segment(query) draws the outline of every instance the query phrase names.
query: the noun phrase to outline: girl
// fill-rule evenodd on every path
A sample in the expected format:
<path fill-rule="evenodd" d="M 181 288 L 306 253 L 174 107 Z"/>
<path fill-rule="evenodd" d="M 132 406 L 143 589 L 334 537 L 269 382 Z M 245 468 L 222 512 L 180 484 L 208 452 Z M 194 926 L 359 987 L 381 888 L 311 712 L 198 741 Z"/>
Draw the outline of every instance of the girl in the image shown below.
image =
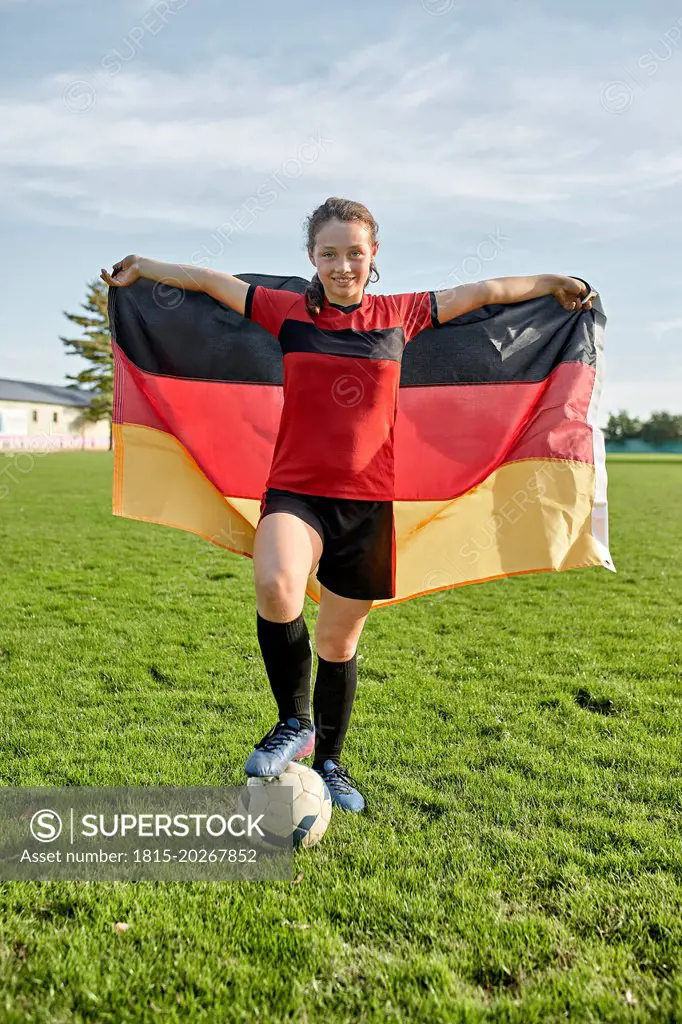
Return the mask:
<path fill-rule="evenodd" d="M 245 767 L 247 775 L 279 776 L 289 762 L 314 754 L 313 767 L 326 781 L 335 804 L 349 811 L 363 811 L 366 802 L 340 759 L 357 685 L 357 644 L 374 600 L 394 596 L 395 538 L 393 523 L 393 437 L 403 348 L 417 333 L 484 305 L 519 302 L 550 294 L 568 311 L 592 308 L 584 282 L 560 275 L 500 278 L 462 285 L 449 290 L 374 296 L 364 292 L 368 284 L 379 279 L 375 261 L 379 246 L 377 222 L 361 203 L 331 196 L 307 218 L 307 253 L 316 272 L 304 295 L 248 283 L 212 269 L 164 263 L 131 255 L 100 275 L 112 287 L 128 286 L 141 277 L 185 289 L 202 291 L 268 330 L 280 341 L 284 359 L 284 403 L 270 471 L 262 499 L 252 556 L 257 606 L 257 636 L 278 711 L 278 721 L 249 754 Z M 303 611 L 307 579 L 316 568 L 321 597 L 315 635 L 318 660 L 311 719 L 312 650 Z"/>

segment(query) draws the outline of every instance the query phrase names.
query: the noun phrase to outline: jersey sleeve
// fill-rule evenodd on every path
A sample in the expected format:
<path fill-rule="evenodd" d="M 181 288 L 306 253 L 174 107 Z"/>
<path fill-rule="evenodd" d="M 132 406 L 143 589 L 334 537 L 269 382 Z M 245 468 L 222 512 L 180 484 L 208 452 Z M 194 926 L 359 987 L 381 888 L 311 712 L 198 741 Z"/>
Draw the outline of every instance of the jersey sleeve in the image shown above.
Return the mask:
<path fill-rule="evenodd" d="M 422 331 L 426 329 L 439 326 L 435 291 L 418 292 L 397 294 L 392 296 L 397 308 L 401 324 L 403 328 L 406 344 Z"/>
<path fill-rule="evenodd" d="M 277 337 L 288 312 L 300 296 L 296 293 L 280 289 L 271 289 L 251 282 L 246 295 L 244 316 L 258 324 L 270 333 Z"/>

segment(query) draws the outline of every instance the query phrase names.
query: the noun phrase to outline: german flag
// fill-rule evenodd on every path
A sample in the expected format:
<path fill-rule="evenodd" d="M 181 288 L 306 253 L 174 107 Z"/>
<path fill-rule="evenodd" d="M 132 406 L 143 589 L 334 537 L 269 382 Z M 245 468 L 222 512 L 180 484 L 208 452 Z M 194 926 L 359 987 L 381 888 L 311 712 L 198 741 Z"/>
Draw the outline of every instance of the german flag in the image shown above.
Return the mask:
<path fill-rule="evenodd" d="M 519 303 L 486 306 L 418 334 L 403 351 L 394 442 L 395 597 L 375 601 L 373 608 L 458 586 L 519 574 L 593 566 L 615 569 L 609 553 L 604 442 L 596 421 L 603 377 L 604 312 L 597 295 L 590 310 L 568 313 L 550 296 Z M 113 513 L 117 515 L 187 530 L 233 552 L 251 557 L 263 490 L 271 464 L 283 402 L 283 356 L 278 340 L 262 327 L 206 295 L 140 279 L 131 287 L 109 289 L 109 311 L 115 367 Z M 303 294 L 309 282 L 302 278 L 244 274 L 240 280 Z M 308 579 L 307 594 L 319 603 L 319 586 L 315 572 Z"/>

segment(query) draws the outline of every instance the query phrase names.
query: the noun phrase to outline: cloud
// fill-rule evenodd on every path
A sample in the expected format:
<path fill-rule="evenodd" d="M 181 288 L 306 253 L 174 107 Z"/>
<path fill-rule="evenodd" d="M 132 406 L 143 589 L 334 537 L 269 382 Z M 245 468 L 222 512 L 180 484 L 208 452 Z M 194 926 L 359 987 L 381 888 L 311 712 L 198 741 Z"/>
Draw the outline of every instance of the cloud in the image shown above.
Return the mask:
<path fill-rule="evenodd" d="M 670 138 L 682 63 L 660 70 L 655 104 L 644 94 L 623 114 L 608 112 L 599 100 L 605 74 L 596 66 L 551 71 L 540 63 L 509 69 L 501 58 L 504 40 L 487 38 L 482 75 L 480 51 L 473 59 L 474 33 L 457 50 L 408 51 L 406 40 L 390 38 L 349 52 L 325 73 L 300 73 L 298 80 L 282 82 L 276 66 L 236 55 L 184 74 L 163 72 L 146 64 L 145 41 L 118 43 L 89 66 L 42 78 L 28 95 L 0 99 L 0 168 L 5 194 L 14 193 L 25 216 L 40 221 L 59 206 L 59 217 L 77 224 L 94 215 L 103 222 L 165 223 L 211 230 L 225 214 L 249 197 L 279 169 L 285 205 L 302 185 L 326 193 L 366 194 L 368 180 L 379 184 L 385 202 L 416 203 L 426 209 L 447 204 L 544 222 L 558 220 L 617 227 L 635 217 L 637 195 L 668 189 L 682 181 L 682 148 Z M 329 140 L 314 159 L 298 168 L 300 148 L 314 135 Z M 647 142 L 632 150 L 633 134 L 645 124 Z M 579 112 L 580 133 L 565 128 Z"/>
<path fill-rule="evenodd" d="M 678 317 L 670 319 L 656 322 L 653 324 L 655 330 L 661 333 L 665 333 L 669 331 L 682 330 L 682 317 Z"/>
<path fill-rule="evenodd" d="M 611 413 L 615 413 L 624 408 L 630 415 L 649 418 L 652 411 L 666 410 L 674 414 L 682 414 L 682 401 L 679 384 L 670 379 L 644 381 L 614 381 L 607 378 L 600 403 L 599 424 L 603 426 Z"/>

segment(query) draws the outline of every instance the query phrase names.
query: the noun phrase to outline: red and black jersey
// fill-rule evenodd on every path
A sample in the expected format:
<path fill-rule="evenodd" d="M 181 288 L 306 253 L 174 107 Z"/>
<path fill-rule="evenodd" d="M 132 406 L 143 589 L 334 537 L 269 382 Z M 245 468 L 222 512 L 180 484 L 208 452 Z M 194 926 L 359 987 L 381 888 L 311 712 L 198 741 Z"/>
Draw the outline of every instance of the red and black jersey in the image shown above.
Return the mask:
<path fill-rule="evenodd" d="M 436 299 L 434 291 L 388 295 L 364 294 L 361 303 L 344 307 L 325 300 L 315 320 L 308 314 L 303 294 L 251 284 L 247 293 L 244 315 L 278 338 L 283 354 L 283 403 L 280 424 L 266 487 L 279 488 L 306 494 L 361 500 L 392 500 L 394 496 L 394 433 L 403 350 L 407 342 L 426 328 L 438 326 Z"/>

